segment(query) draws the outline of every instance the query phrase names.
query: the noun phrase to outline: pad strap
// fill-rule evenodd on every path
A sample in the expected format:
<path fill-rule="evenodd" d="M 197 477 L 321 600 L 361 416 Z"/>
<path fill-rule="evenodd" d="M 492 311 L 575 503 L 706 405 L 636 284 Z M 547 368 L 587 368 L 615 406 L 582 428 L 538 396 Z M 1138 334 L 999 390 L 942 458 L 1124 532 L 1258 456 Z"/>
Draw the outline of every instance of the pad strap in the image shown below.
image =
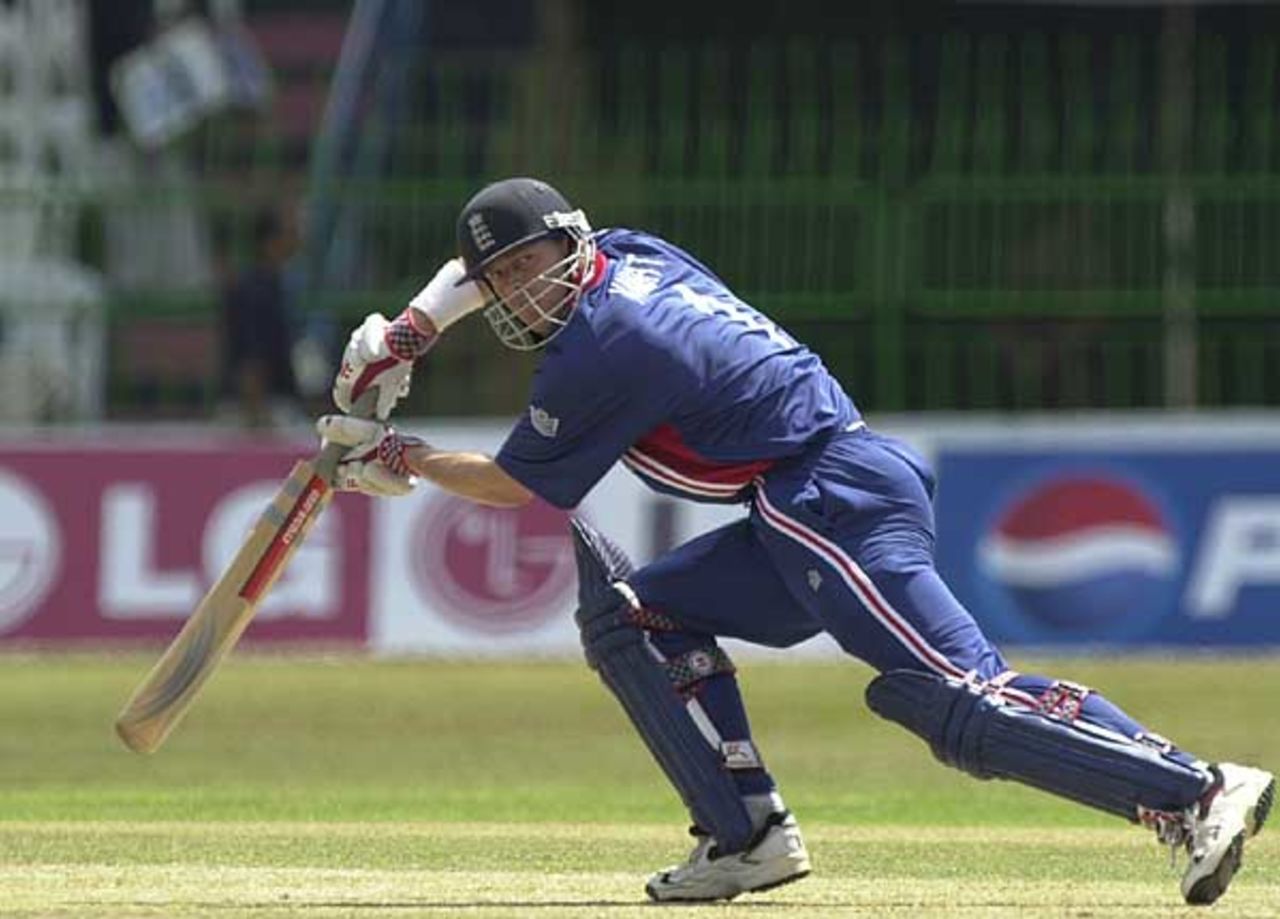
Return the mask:
<path fill-rule="evenodd" d="M 714 645 L 709 647 L 694 649 L 667 661 L 665 665 L 668 677 L 675 689 L 683 695 L 687 695 L 696 684 L 718 674 L 734 674 L 736 669 L 729 657 L 719 646 Z"/>

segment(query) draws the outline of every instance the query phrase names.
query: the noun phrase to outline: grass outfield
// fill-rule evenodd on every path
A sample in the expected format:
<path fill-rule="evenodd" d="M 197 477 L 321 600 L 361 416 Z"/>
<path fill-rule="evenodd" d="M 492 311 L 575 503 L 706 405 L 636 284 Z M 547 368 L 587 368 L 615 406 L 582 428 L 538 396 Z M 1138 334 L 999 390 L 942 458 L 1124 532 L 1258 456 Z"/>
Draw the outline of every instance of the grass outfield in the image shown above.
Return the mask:
<path fill-rule="evenodd" d="M 113 716 L 152 657 L 0 656 L 0 916 L 626 916 L 647 908 L 641 888 L 648 871 L 683 857 L 689 845 L 681 807 L 594 676 L 578 663 L 490 664 L 236 657 L 219 673 L 189 717 L 159 753 L 143 758 L 124 750 L 110 730 Z M 860 700 L 869 672 L 857 665 L 748 663 L 742 675 L 760 743 L 807 835 L 816 874 L 805 882 L 723 906 L 677 909 L 681 915 L 1107 916 L 1206 915 L 1180 906 L 1176 876 L 1148 833 L 1008 783 L 979 783 L 935 764 L 921 742 L 868 713 Z M 1280 765 L 1273 701 L 1280 697 L 1280 660 L 1015 661 L 1100 687 L 1154 727 L 1207 756 Z M 1280 916 L 1280 826 L 1249 844 L 1244 871 L 1213 916 Z"/>

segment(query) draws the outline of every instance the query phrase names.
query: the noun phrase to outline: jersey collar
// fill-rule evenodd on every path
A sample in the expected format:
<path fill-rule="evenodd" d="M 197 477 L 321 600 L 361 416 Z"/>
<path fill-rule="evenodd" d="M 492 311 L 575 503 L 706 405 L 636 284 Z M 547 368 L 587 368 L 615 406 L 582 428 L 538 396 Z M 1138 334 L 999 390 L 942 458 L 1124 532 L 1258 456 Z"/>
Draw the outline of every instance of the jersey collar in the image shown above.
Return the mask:
<path fill-rule="evenodd" d="M 607 270 L 608 260 L 603 253 L 597 250 L 586 282 L 582 288 L 581 296 L 591 292 L 603 283 Z"/>

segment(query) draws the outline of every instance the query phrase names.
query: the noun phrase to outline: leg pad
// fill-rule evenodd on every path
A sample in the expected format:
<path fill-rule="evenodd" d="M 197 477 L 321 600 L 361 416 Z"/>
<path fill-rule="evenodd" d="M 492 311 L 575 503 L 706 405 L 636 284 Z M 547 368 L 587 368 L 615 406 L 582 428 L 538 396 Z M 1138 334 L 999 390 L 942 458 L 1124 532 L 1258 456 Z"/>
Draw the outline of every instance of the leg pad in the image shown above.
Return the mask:
<path fill-rule="evenodd" d="M 1127 737 L 1081 719 L 1066 720 L 1009 703 L 979 686 L 918 671 L 890 671 L 875 678 L 865 691 L 868 704 L 878 715 L 902 725 L 925 740 L 939 760 L 981 779 L 1010 779 L 1136 821 L 1143 810 L 1170 812 L 1182 811 L 1196 802 L 1206 787 L 1208 773 L 1173 759 L 1151 745 Z"/>
<path fill-rule="evenodd" d="M 574 617 L 579 627 L 587 661 L 616 696 L 644 742 L 681 797 L 697 824 L 714 836 L 719 850 L 728 854 L 746 848 L 754 834 L 750 818 L 719 751 L 713 749 L 702 734 L 641 628 L 632 620 L 630 598 L 614 584 L 630 573 L 630 565 L 617 547 L 576 518 L 572 523 L 579 574 L 579 607 Z"/>

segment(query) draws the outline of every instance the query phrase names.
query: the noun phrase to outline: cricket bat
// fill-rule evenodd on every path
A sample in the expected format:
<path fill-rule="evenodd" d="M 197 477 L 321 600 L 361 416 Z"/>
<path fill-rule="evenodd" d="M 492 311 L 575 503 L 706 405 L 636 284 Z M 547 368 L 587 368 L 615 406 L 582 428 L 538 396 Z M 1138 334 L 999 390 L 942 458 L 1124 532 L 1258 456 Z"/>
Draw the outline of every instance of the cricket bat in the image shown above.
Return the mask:
<path fill-rule="evenodd" d="M 298 461 L 233 558 L 147 676 L 141 681 L 115 721 L 116 732 L 129 748 L 142 754 L 156 751 L 182 719 L 203 686 L 244 632 L 259 605 L 332 498 L 332 481 L 337 464 L 348 447 L 330 442 L 313 459 Z M 376 400 L 376 392 L 364 394 L 352 413 L 367 418 Z"/>

